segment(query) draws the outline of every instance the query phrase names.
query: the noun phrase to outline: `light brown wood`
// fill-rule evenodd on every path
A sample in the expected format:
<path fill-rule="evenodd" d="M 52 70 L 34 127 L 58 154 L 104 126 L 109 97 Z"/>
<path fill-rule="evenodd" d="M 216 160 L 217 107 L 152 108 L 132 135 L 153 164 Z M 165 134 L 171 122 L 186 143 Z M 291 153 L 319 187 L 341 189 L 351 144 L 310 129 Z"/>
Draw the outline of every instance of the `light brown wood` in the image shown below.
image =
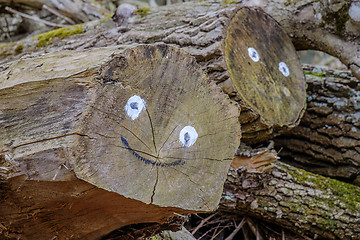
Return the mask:
<path fill-rule="evenodd" d="M 24 58 L 8 64 L 0 76 L 0 181 L 1 187 L 0 208 L 1 236 L 11 236 L 23 239 L 52 238 L 66 239 L 70 238 L 93 239 L 125 225 L 142 222 L 162 222 L 169 218 L 183 213 L 214 210 L 219 202 L 227 172 L 240 140 L 239 114 L 238 107 L 214 83 L 210 82 L 191 56 L 180 49 L 163 45 L 120 46 L 81 51 L 65 51 L 32 58 Z M 128 112 L 140 109 L 140 105 L 135 105 L 128 99 L 135 95 L 142 97 L 145 106 L 136 118 Z M 198 137 L 190 130 L 186 126 L 195 127 Z"/>
<path fill-rule="evenodd" d="M 77 176 L 100 187 L 146 203 L 152 203 L 160 206 L 177 207 L 190 210 L 206 211 L 215 209 L 218 203 L 227 171 L 239 143 L 240 131 L 237 119 L 239 113 L 234 103 L 230 102 L 215 84 L 208 81 L 192 57 L 181 50 L 163 45 L 159 45 L 155 47 L 141 46 L 127 51 L 102 66 L 99 80 L 103 85 L 98 90 L 92 106 L 84 121 L 82 131 L 90 138 L 79 138 L 80 142 L 74 150 L 76 158 L 74 163 Z M 128 116 L 125 107 L 135 95 L 143 100 L 144 107 L 141 112 L 140 101 L 138 105 L 139 115 L 134 119 Z M 185 145 L 181 141 L 186 137 L 190 138 L 189 143 L 194 139 L 193 145 Z M 181 135 L 185 128 L 188 136 Z"/>

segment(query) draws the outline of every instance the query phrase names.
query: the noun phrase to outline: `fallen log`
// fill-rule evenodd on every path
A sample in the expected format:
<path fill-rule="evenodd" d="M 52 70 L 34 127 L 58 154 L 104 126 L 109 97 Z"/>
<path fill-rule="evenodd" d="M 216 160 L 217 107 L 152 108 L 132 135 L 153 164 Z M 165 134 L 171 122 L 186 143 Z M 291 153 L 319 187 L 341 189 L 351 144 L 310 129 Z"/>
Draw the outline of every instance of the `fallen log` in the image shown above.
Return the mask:
<path fill-rule="evenodd" d="M 122 226 L 142 222 L 166 222 L 168 218 L 182 213 L 211 211 L 217 207 L 227 172 L 240 138 L 239 110 L 214 83 L 210 82 L 191 56 L 181 50 L 163 45 L 120 46 L 81 51 L 65 51 L 37 57 L 24 58 L 6 65 L 0 76 L 0 207 L 1 236 L 8 238 L 35 239 L 51 239 L 55 237 L 62 239 L 94 239 Z"/>
<path fill-rule="evenodd" d="M 284 148 L 280 153 L 281 157 L 293 165 L 315 173 L 360 185 L 360 151 L 359 98 L 360 94 L 358 84 L 358 80 L 348 71 L 338 71 L 305 65 L 304 69 L 306 76 L 308 86 L 307 91 L 308 92 L 307 103 L 308 107 L 299 126 L 280 136 L 275 140 L 277 148 Z"/>
<path fill-rule="evenodd" d="M 280 162 L 276 162 L 272 167 L 271 171 L 248 171 L 242 167 L 236 169 L 231 169 L 224 187 L 224 192 L 220 204 L 219 211 L 227 215 L 234 215 L 238 214 L 251 216 L 280 225 L 304 236 L 316 239 L 360 239 L 360 188 L 356 186 L 307 172 Z"/>

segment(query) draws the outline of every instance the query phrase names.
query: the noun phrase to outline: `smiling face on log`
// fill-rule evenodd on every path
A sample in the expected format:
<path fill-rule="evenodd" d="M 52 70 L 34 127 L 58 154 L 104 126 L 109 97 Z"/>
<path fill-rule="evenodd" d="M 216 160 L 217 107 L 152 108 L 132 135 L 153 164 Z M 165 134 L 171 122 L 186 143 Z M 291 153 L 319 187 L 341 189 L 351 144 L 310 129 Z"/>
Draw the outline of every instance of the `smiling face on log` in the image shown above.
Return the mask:
<path fill-rule="evenodd" d="M 238 108 L 214 84 L 209 82 L 193 58 L 181 50 L 163 45 L 149 46 L 143 45 L 127 50 L 121 54 L 115 56 L 101 68 L 96 98 L 89 110 L 82 132 L 89 136 L 79 138 L 80 143 L 78 148 L 74 150 L 74 168 L 78 177 L 97 186 L 120 194 L 126 197 L 161 206 L 172 207 L 201 211 L 212 210 L 217 206 L 228 169 L 240 140 L 240 127 L 238 123 Z"/>
<path fill-rule="evenodd" d="M 254 143 L 264 140 L 266 135 L 271 133 L 274 128 L 280 129 L 285 126 L 292 127 L 298 124 L 304 111 L 306 100 L 306 85 L 300 62 L 293 45 L 287 34 L 273 18 L 260 9 L 243 7 L 239 10 L 232 19 L 228 27 L 224 47 L 225 62 L 232 81 L 243 102 L 247 104 L 247 107 L 256 113 L 260 117 L 253 119 L 245 119 L 246 112 L 240 116 L 240 121 L 242 125 L 243 136 L 242 141 L 249 143 Z M 253 121 L 260 121 L 262 124 L 255 125 Z"/>

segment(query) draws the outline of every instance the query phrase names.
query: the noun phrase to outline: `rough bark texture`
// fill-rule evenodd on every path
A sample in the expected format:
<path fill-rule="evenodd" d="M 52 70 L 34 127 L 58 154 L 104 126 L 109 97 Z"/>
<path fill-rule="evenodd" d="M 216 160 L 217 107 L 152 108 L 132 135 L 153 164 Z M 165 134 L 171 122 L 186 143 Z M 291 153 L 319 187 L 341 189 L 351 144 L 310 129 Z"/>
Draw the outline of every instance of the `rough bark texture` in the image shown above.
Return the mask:
<path fill-rule="evenodd" d="M 69 44 L 59 43 L 54 49 L 65 49 L 95 47 L 113 44 L 123 44 L 131 42 L 142 43 L 164 42 L 182 49 L 196 57 L 197 61 L 209 76 L 214 81 L 234 100 L 238 101 L 244 114 L 240 118 L 243 135 L 242 140 L 253 143 L 265 140 L 272 133 L 297 125 L 303 112 L 305 101 L 305 83 L 295 51 L 287 35 L 271 17 L 258 10 L 242 9 L 243 13 L 238 12 L 242 4 L 224 5 L 217 3 L 206 3 L 190 2 L 151 9 L 142 16 L 136 14 L 118 28 L 108 29 L 94 35 L 94 30 L 81 35 L 74 36 Z M 260 57 L 260 61 L 256 62 L 250 59 L 248 51 L 249 47 L 256 48 Z M 283 75 L 279 69 L 279 62 L 284 62 L 290 74 Z M 239 40 L 243 43 L 242 48 L 233 44 Z M 256 19 L 256 21 L 242 22 L 246 18 Z M 242 31 L 235 32 L 236 28 L 241 23 Z M 255 85 L 250 91 L 245 85 Z M 106 26 L 100 24 L 99 29 Z M 82 27 L 80 32 L 86 31 Z M 236 55 L 237 59 L 230 57 Z M 243 61 L 237 61 L 241 57 Z M 238 84 L 242 81 L 246 81 L 242 84 Z"/>
<path fill-rule="evenodd" d="M 306 112 L 299 126 L 280 136 L 275 140 L 277 148 L 283 148 L 280 154 L 288 163 L 319 174 L 340 179 L 349 182 L 360 185 L 360 112 L 359 114 L 360 88 L 357 79 L 352 76 L 349 71 L 338 71 L 307 66 L 303 67 L 306 74 L 308 87 L 307 108 Z"/>
<path fill-rule="evenodd" d="M 239 145 L 240 129 L 238 122 L 238 108 L 214 83 L 210 82 L 190 55 L 181 50 L 163 44 L 154 46 L 114 47 L 83 51 L 67 51 L 11 62 L 0 76 L 0 206 L 1 237 L 18 237 L 22 239 L 53 238 L 93 239 L 122 226 L 142 222 L 162 222 L 176 213 L 207 211 L 215 209 L 219 201 L 226 175 L 235 151 Z M 142 100 L 131 100 L 135 96 L 142 96 Z"/>
<path fill-rule="evenodd" d="M 231 214 L 237 213 L 242 214 L 247 214 L 275 223 L 312 238 L 323 239 L 360 239 L 360 191 L 359 187 L 328 178 L 313 174 L 307 172 L 290 166 L 280 162 L 277 162 L 271 171 L 266 173 L 252 172 L 248 172 L 240 167 L 240 170 L 230 170 L 229 175 L 224 187 L 223 197 L 221 201 L 219 211 Z"/>

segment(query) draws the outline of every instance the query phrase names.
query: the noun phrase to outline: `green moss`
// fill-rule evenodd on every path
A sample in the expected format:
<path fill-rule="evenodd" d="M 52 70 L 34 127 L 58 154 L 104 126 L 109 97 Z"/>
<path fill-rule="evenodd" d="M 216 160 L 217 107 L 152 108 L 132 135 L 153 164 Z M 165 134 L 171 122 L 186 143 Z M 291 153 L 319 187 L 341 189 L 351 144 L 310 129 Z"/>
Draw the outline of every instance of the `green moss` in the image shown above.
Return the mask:
<path fill-rule="evenodd" d="M 16 54 L 19 54 L 23 52 L 24 46 L 20 44 L 16 46 L 15 51 Z"/>
<path fill-rule="evenodd" d="M 305 171 L 300 169 L 293 169 L 289 172 L 294 179 L 294 180 L 304 184 L 312 186 L 316 189 L 320 190 L 326 194 L 331 194 L 335 196 L 345 205 L 348 210 L 354 211 L 358 210 L 357 206 L 360 202 L 360 188 L 356 186 L 332 179 L 311 173 Z M 330 197 L 327 203 L 330 208 L 335 206 Z"/>
<path fill-rule="evenodd" d="M 286 0 L 288 1 L 284 4 L 287 6 L 291 4 L 296 4 L 301 1 L 303 0 Z M 314 0 L 311 2 L 318 2 L 318 0 Z"/>
<path fill-rule="evenodd" d="M 101 4 L 95 0 L 90 0 L 90 2 L 101 7 Z"/>
<path fill-rule="evenodd" d="M 14 45 L 15 44 L 14 42 L 10 42 L 10 43 L 1 44 L 0 47 L 0 58 L 1 58 L 8 56 L 13 54 L 7 50 L 11 49 Z"/>
<path fill-rule="evenodd" d="M 326 14 L 323 18 L 323 19 L 325 22 L 326 23 L 331 23 L 335 25 L 335 30 L 336 34 L 342 36 L 342 35 L 344 32 L 346 23 L 350 18 L 349 14 L 348 16 L 348 12 L 350 5 L 350 3 L 344 3 L 344 5 L 336 12 L 331 12 Z"/>
<path fill-rule="evenodd" d="M 153 236 L 147 239 L 152 240 L 160 240 L 164 239 L 162 238 L 158 235 L 154 235 L 156 236 Z"/>
<path fill-rule="evenodd" d="M 304 75 L 305 74 L 310 77 L 324 77 L 325 76 L 325 72 L 319 72 L 321 73 L 317 72 L 312 72 L 304 71 Z"/>
<path fill-rule="evenodd" d="M 101 23 L 103 23 L 109 20 L 113 15 L 114 14 L 108 14 L 108 15 L 101 19 L 100 22 Z"/>
<path fill-rule="evenodd" d="M 134 14 L 139 15 L 142 17 L 146 16 L 146 14 L 147 16 L 150 9 L 150 7 L 143 7 L 145 8 L 140 8 L 134 11 Z"/>
<path fill-rule="evenodd" d="M 333 77 L 340 77 L 334 74 L 329 74 L 325 71 L 320 70 L 322 71 L 320 71 L 311 71 L 313 72 L 308 71 L 304 71 L 304 73 L 306 76 L 306 78 L 311 78 L 311 77 L 315 78 L 316 76 L 316 78 Z"/>
<path fill-rule="evenodd" d="M 239 1 L 229 0 L 222 0 L 221 4 L 226 5 L 233 4 L 237 4 L 238 2 Z"/>
<path fill-rule="evenodd" d="M 82 25 L 80 24 L 78 25 L 76 25 L 68 27 L 56 29 L 51 31 L 34 36 L 33 38 L 35 38 L 38 40 L 37 47 L 42 47 L 48 45 L 54 37 L 58 37 L 62 39 L 72 35 L 82 33 L 83 31 Z"/>

